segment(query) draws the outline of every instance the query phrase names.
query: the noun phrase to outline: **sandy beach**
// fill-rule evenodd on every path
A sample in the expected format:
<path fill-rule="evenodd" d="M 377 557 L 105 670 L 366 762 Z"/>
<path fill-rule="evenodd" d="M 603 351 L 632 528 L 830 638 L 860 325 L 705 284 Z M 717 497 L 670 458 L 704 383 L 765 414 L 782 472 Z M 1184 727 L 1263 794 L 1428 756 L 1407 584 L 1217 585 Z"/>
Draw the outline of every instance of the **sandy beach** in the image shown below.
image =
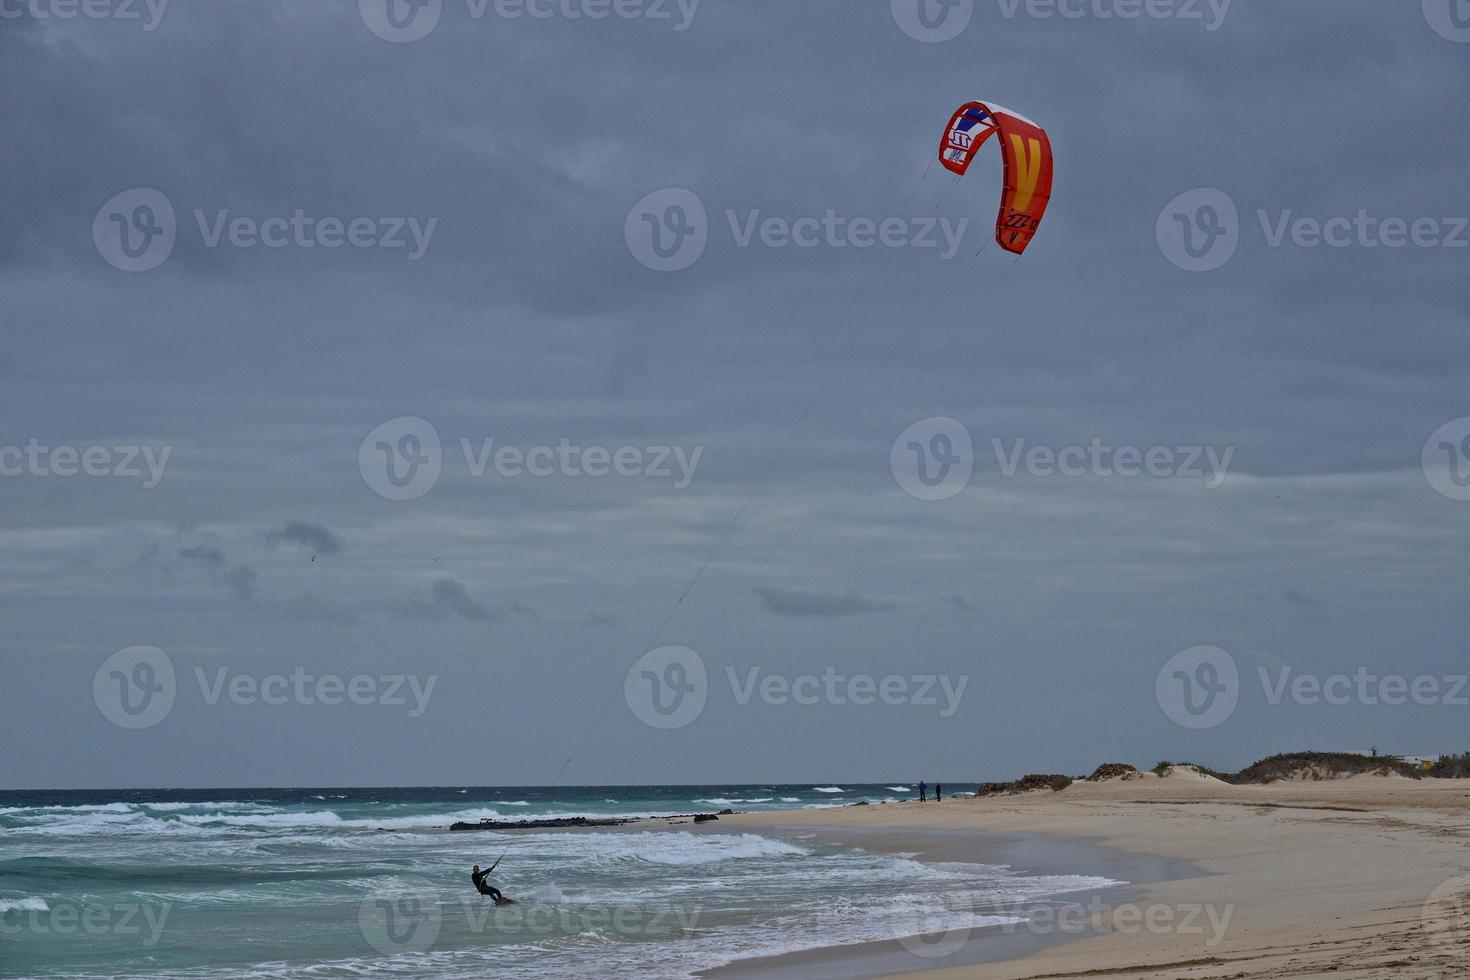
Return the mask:
<path fill-rule="evenodd" d="M 964 962 L 964 953 L 946 959 L 942 942 L 887 944 L 887 957 L 868 960 L 887 974 L 1001 980 L 1060 977 L 1109 977 L 1118 980 L 1300 978 L 1470 977 L 1470 780 L 1361 776 L 1331 781 L 1235 786 L 1178 769 L 1166 779 L 1149 774 L 1017 795 L 729 816 L 722 818 L 720 829 L 794 835 L 862 835 L 862 846 L 915 855 L 918 861 L 963 860 L 963 842 L 1001 834 L 1092 845 L 1134 859 L 1152 857 L 1185 864 L 1197 870 L 1080 903 L 1073 917 L 1029 924 L 1023 930 L 1051 941 L 1004 962 Z M 801 974 L 818 975 L 853 951 L 829 950 L 773 958 L 762 965 L 775 975 L 804 964 Z M 971 951 L 989 941 L 982 930 L 964 940 Z"/>

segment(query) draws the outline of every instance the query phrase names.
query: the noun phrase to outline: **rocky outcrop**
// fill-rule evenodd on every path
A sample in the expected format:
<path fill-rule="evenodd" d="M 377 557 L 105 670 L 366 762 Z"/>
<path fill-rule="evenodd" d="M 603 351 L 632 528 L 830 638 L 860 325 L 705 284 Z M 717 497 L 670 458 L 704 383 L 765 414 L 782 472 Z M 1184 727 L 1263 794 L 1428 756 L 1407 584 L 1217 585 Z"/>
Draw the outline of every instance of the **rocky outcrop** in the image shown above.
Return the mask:
<path fill-rule="evenodd" d="M 715 820 L 722 815 L 732 815 L 735 811 L 727 808 L 716 814 L 684 814 L 671 817 L 643 818 L 591 818 L 583 816 L 561 818 L 527 819 L 509 821 L 484 818 L 477 822 L 454 822 L 449 829 L 453 831 L 488 830 L 516 830 L 611 827 L 665 820 L 687 820 L 691 818 L 697 823 Z"/>
<path fill-rule="evenodd" d="M 1021 793 L 1045 789 L 1056 791 L 1064 789 L 1072 783 L 1072 778 L 1059 774 L 1029 774 L 1014 782 L 996 783 L 981 783 L 975 795 L 979 797 L 994 795 Z"/>
<path fill-rule="evenodd" d="M 579 816 L 564 818 L 532 819 L 508 821 L 485 818 L 477 822 L 454 822 L 449 829 L 454 831 L 481 830 L 542 829 L 587 827 L 605 827 L 620 826 L 635 822 L 628 818 L 614 818 L 602 819 Z"/>

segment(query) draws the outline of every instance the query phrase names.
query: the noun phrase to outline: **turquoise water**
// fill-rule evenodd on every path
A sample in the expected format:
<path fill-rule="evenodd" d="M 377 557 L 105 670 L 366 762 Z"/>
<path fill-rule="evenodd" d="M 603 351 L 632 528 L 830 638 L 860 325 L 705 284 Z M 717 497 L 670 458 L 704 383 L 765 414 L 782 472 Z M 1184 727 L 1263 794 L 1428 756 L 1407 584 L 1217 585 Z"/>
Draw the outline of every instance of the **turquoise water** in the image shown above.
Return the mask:
<path fill-rule="evenodd" d="M 800 836 L 785 838 L 673 826 L 635 831 L 446 831 L 451 821 L 556 816 L 623 816 L 832 806 L 903 799 L 909 792 L 902 786 L 797 786 L 216 790 L 0 793 L 0 975 L 33 977 L 359 977 L 608 976 L 677 977 L 747 957 L 1009 921 L 994 911 L 999 905 L 1111 884 L 1096 877 L 1031 876 L 985 865 L 929 865 Z M 471 864 L 487 865 L 505 856 L 492 881 L 517 903 L 498 909 L 475 893 L 468 879 Z"/>

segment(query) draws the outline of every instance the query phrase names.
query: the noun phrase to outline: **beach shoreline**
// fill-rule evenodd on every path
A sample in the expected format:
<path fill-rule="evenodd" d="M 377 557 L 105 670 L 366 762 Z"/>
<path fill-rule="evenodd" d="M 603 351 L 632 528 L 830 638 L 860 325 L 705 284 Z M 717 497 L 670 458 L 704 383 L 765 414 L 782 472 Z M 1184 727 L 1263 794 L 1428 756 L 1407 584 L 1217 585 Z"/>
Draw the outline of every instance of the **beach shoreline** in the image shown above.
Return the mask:
<path fill-rule="evenodd" d="M 1132 778 L 1074 784 L 1064 791 L 822 809 L 735 814 L 700 827 L 701 832 L 802 835 L 940 863 L 978 853 L 1006 838 L 1049 842 L 1059 855 L 1108 854 L 1117 866 L 1147 867 L 1151 859 L 1176 872 L 1144 877 L 1126 888 L 1072 897 L 1081 907 L 1068 922 L 1039 923 L 1042 942 L 1028 946 L 980 929 L 948 957 L 892 954 L 898 942 L 829 947 L 740 962 L 701 974 L 714 980 L 764 977 L 921 975 L 929 980 L 1105 976 L 1122 980 L 1174 978 L 1462 977 L 1470 974 L 1470 933 L 1463 917 L 1451 923 L 1449 900 L 1470 897 L 1470 780 L 1416 780 L 1371 776 L 1314 782 L 1237 786 L 1189 773 L 1166 779 L 1143 773 Z M 1023 860 L 1012 865 L 1021 874 L 1039 870 Z"/>

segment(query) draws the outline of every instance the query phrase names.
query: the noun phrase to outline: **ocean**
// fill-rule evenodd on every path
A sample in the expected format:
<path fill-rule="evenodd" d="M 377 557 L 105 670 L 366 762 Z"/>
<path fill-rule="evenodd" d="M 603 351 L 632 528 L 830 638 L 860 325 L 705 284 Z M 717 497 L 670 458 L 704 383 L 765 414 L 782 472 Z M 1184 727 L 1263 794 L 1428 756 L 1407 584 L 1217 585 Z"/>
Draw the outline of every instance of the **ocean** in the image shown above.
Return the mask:
<path fill-rule="evenodd" d="M 843 806 L 905 799 L 913 792 L 902 785 L 256 789 L 0 792 L 0 977 L 334 978 L 343 977 L 627 976 L 680 978 L 750 957 L 1014 923 L 1007 906 L 1120 884 L 1097 876 L 1046 874 L 986 864 L 933 864 L 800 834 L 781 837 L 684 824 L 639 830 L 447 831 L 455 820 L 639 816 Z M 491 881 L 516 902 L 498 909 L 472 889 L 468 870 L 504 858 Z"/>

